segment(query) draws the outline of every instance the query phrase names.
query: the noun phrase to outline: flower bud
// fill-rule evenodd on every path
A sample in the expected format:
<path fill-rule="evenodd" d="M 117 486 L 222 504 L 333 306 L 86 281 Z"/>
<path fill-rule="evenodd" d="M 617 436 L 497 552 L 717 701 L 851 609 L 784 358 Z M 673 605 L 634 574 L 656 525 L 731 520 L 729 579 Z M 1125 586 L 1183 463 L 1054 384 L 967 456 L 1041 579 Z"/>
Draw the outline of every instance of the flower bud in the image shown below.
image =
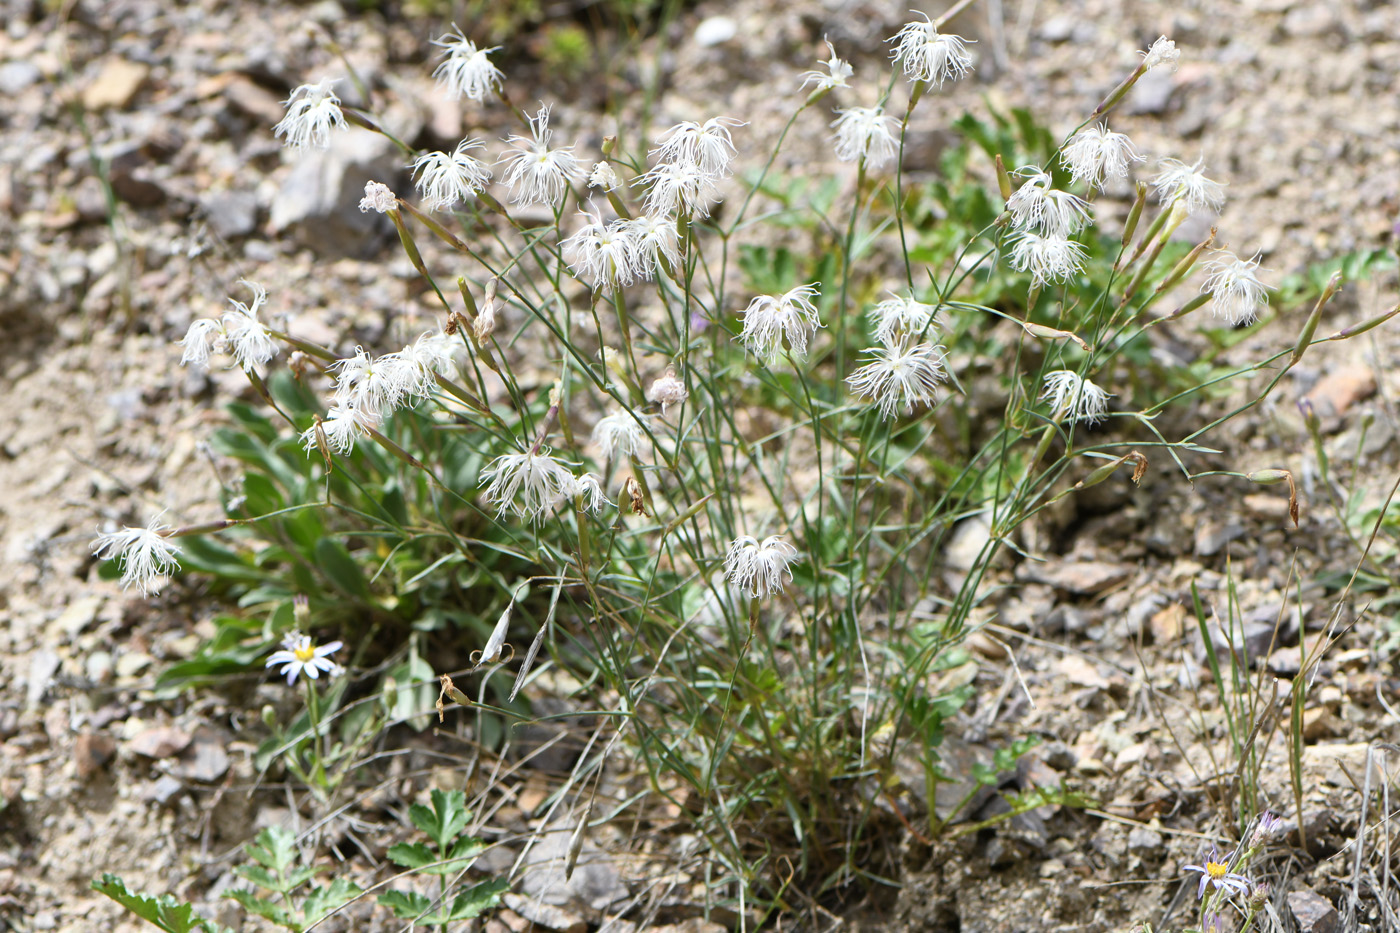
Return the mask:
<path fill-rule="evenodd" d="M 1302 357 L 1306 349 L 1310 346 L 1320 320 L 1323 307 L 1333 296 L 1340 287 L 1342 276 L 1341 272 L 1337 271 L 1332 276 L 1317 302 L 1296 342 L 1289 366 L 1296 364 Z"/>
<path fill-rule="evenodd" d="M 1136 196 L 1125 224 L 1120 244 L 1125 247 L 1131 241 L 1139 223 L 1147 199 L 1148 187 L 1144 181 L 1138 181 L 1136 185 Z"/>
<path fill-rule="evenodd" d="M 1012 189 L 1009 174 L 1006 168 L 1001 155 L 997 153 L 995 160 L 999 190 L 1002 197 L 1003 201 L 1009 200 L 1012 195 Z"/>

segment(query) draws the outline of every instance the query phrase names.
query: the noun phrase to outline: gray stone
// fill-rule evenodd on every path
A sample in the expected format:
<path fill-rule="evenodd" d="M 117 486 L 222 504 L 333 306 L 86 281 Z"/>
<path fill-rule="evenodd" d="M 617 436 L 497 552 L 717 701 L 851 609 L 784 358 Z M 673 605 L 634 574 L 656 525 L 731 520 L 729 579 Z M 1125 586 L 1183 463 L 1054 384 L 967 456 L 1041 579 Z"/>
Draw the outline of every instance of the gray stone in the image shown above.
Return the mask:
<path fill-rule="evenodd" d="M 1132 829 L 1128 836 L 1128 850 L 1131 855 L 1147 860 L 1152 860 L 1161 858 L 1163 854 L 1163 839 L 1160 833 L 1145 827 L 1138 826 Z"/>
<path fill-rule="evenodd" d="M 185 757 L 187 761 L 177 770 L 186 779 L 204 783 L 211 783 L 221 778 L 229 769 L 230 759 L 218 737 L 201 735 L 196 740 Z"/>
<path fill-rule="evenodd" d="M 1289 908 L 1301 933 L 1334 933 L 1342 927 L 1339 914 L 1333 905 L 1326 899 L 1306 889 L 1289 892 L 1286 899 Z"/>
<path fill-rule="evenodd" d="M 736 22 L 730 17 L 717 15 L 706 18 L 697 25 L 693 35 L 694 41 L 702 47 L 710 47 L 724 43 L 734 38 L 738 30 Z"/>
<path fill-rule="evenodd" d="M 163 775 L 145 790 L 142 796 L 149 801 L 164 805 L 169 803 L 178 794 L 184 789 L 180 781 L 169 775 Z"/>
<path fill-rule="evenodd" d="M 375 253 L 392 227 L 387 219 L 375 212 L 360 212 L 359 205 L 367 181 L 379 181 L 393 187 L 401 175 L 402 154 L 383 136 L 354 126 L 347 131 L 333 133 L 329 149 L 304 151 L 282 184 L 271 210 L 271 225 L 275 233 L 288 233 L 301 245 L 325 257 L 368 257 Z"/>
<path fill-rule="evenodd" d="M 0 65 L 0 94 L 11 98 L 42 78 L 42 73 L 38 67 L 31 62 L 23 61 L 13 61 Z"/>
<path fill-rule="evenodd" d="M 1140 114 L 1159 114 L 1166 111 L 1176 87 L 1175 78 L 1170 68 L 1155 68 L 1145 74 L 1137 81 L 1129 95 L 1127 109 L 1129 113 Z"/>
<path fill-rule="evenodd" d="M 1244 526 L 1236 521 L 1205 518 L 1198 525 L 1195 534 L 1194 551 L 1197 556 L 1212 556 L 1219 553 L 1226 545 L 1244 535 L 1245 531 Z"/>
<path fill-rule="evenodd" d="M 220 237 L 226 240 L 244 237 L 254 232 L 256 226 L 258 205 L 256 196 L 250 192 L 238 191 L 225 191 L 206 196 L 201 202 L 210 229 Z"/>
<path fill-rule="evenodd" d="M 527 855 L 521 886 L 522 894 L 552 906 L 594 912 L 604 911 L 628 896 L 628 890 L 621 880 L 613 862 L 602 849 L 585 838 L 570 878 L 564 878 L 565 862 L 576 826 L 573 822 L 560 821 L 554 824 L 541 842 L 530 849 Z"/>

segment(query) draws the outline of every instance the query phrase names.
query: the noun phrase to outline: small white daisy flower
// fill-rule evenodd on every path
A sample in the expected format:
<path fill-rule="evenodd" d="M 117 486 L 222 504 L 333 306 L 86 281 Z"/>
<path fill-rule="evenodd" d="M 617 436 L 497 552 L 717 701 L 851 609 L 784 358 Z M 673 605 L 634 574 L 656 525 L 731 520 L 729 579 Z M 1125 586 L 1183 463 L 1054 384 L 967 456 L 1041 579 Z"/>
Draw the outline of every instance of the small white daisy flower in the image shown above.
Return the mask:
<path fill-rule="evenodd" d="M 634 180 L 631 184 L 649 186 L 644 201 L 645 213 L 656 216 L 678 213 L 707 218 L 712 203 L 718 199 L 715 176 L 702 170 L 699 166 L 689 162 L 660 162 Z"/>
<path fill-rule="evenodd" d="M 1091 424 L 1101 420 L 1107 408 L 1107 402 L 1111 395 L 1091 381 L 1080 377 L 1077 373 L 1069 370 L 1059 370 L 1048 373 L 1045 378 L 1042 399 L 1049 402 L 1054 419 L 1069 422 L 1085 421 Z"/>
<path fill-rule="evenodd" d="M 865 351 L 870 357 L 846 380 L 855 395 L 872 400 L 878 407 L 881 417 L 887 420 L 893 418 L 901 411 L 909 413 L 918 405 L 933 407 L 940 383 L 946 378 L 943 348 L 927 342 L 914 343 L 901 339 L 893 345 L 869 348 Z"/>
<path fill-rule="evenodd" d="M 570 493 L 571 497 L 583 500 L 583 508 L 587 511 L 597 514 L 601 512 L 603 507 L 610 504 L 605 495 L 598 477 L 592 473 L 583 473 L 575 479 Z"/>
<path fill-rule="evenodd" d="M 688 396 L 688 392 L 683 381 L 678 376 L 674 369 L 668 369 L 662 376 L 657 378 L 648 389 L 646 395 L 647 401 L 660 406 L 664 416 L 668 407 L 681 404 Z"/>
<path fill-rule="evenodd" d="M 727 175 L 736 153 L 729 128 L 745 125 L 744 121 L 726 117 L 714 117 L 702 124 L 686 120 L 665 131 L 658 147 L 651 152 L 659 161 L 684 163 L 696 166 L 704 173 L 716 177 Z"/>
<path fill-rule="evenodd" d="M 736 588 L 751 598 L 760 598 L 783 591 L 785 580 L 792 580 L 790 565 L 796 560 L 799 552 L 779 535 L 770 536 L 761 542 L 746 534 L 732 541 L 727 550 L 724 565 L 725 578 Z"/>
<path fill-rule="evenodd" d="M 1042 235 L 1029 231 L 1021 231 L 1013 235 L 1009 263 L 1014 270 L 1031 273 L 1033 287 L 1039 287 L 1067 280 L 1072 275 L 1082 270 L 1086 248 L 1080 243 L 1062 236 Z"/>
<path fill-rule="evenodd" d="M 803 81 L 801 87 L 805 88 L 809 84 L 815 84 L 818 91 L 823 91 L 838 87 L 849 88 L 848 80 L 853 74 L 853 68 L 849 63 L 839 58 L 831 42 L 826 39 L 826 43 L 831 53 L 831 59 L 820 62 L 828 69 L 827 74 L 816 70 L 802 74 Z"/>
<path fill-rule="evenodd" d="M 226 336 L 221 322 L 211 319 L 197 319 L 191 323 L 184 338 L 176 343 L 183 348 L 180 365 L 193 364 L 207 367 L 211 349 L 222 350 L 225 345 Z"/>
<path fill-rule="evenodd" d="M 181 549 L 167 534 L 173 528 L 160 522 L 163 512 L 151 519 L 145 528 L 124 527 L 114 532 L 99 532 L 92 546 L 92 553 L 100 560 L 117 559 L 121 568 L 123 588 L 136 584 L 146 597 L 159 592 L 173 570 L 180 569 L 177 557 Z"/>
<path fill-rule="evenodd" d="M 894 118 L 885 114 L 883 108 L 855 107 L 836 111 L 838 118 L 830 124 L 836 129 L 836 156 L 843 161 L 864 161 L 867 168 L 877 170 L 896 157 L 899 148 L 896 134 L 899 126 Z"/>
<path fill-rule="evenodd" d="M 489 53 L 497 51 L 499 47 L 480 49 L 453 26 L 454 30 L 432 43 L 444 49 L 444 58 L 432 75 L 446 91 L 449 100 L 457 100 L 463 96 L 479 102 L 485 98 L 486 94 L 501 89 L 503 75 L 488 58 Z"/>
<path fill-rule="evenodd" d="M 674 271 L 680 263 L 680 246 L 676 222 L 668 216 L 647 214 L 624 222 L 635 251 L 635 263 L 638 275 L 643 278 L 652 279 L 661 267 Z"/>
<path fill-rule="evenodd" d="M 480 484 L 485 486 L 485 499 L 496 506 L 498 519 L 509 512 L 536 522 L 541 521 L 558 502 L 574 493 L 577 481 L 567 465 L 550 455 L 547 447 L 534 451 L 506 454 L 494 459 L 480 474 Z"/>
<path fill-rule="evenodd" d="M 622 186 L 622 182 L 613 166 L 608 161 L 600 161 L 594 165 L 587 178 L 588 187 L 602 188 L 605 192 L 615 191 Z"/>
<path fill-rule="evenodd" d="M 431 211 L 444 210 L 459 202 L 464 202 L 481 191 L 491 180 L 492 171 L 485 163 L 471 155 L 471 151 L 486 149 L 481 141 L 474 139 L 463 139 L 452 152 L 427 152 L 417 158 L 410 167 L 416 178 L 416 183 L 426 208 Z"/>
<path fill-rule="evenodd" d="M 935 306 L 916 301 L 911 297 L 895 296 L 873 305 L 868 314 L 876 341 L 887 346 L 891 345 L 897 336 L 907 336 L 916 339 L 936 335 L 940 324 Z"/>
<path fill-rule="evenodd" d="M 756 296 L 742 313 L 743 323 L 739 338 L 750 351 L 770 365 L 779 358 L 786 340 L 791 356 L 798 358 L 805 357 L 811 336 L 821 324 L 818 312 L 811 299 L 819 294 L 818 283 L 796 287 L 780 296 Z"/>
<path fill-rule="evenodd" d="M 1143 57 L 1142 67 L 1144 72 L 1160 65 L 1168 65 L 1173 72 L 1177 71 L 1181 54 L 1175 47 L 1174 41 L 1161 35 L 1146 52 L 1139 52 Z"/>
<path fill-rule="evenodd" d="M 1127 135 L 1110 131 L 1105 124 L 1101 123 L 1081 130 L 1071 137 L 1062 151 L 1063 162 L 1069 167 L 1074 182 L 1102 189 L 1109 177 L 1123 178 L 1127 176 L 1129 163 L 1144 160 L 1137 152 Z"/>
<path fill-rule="evenodd" d="M 605 225 L 599 215 L 585 211 L 579 211 L 589 222 L 575 234 L 561 242 L 561 249 L 573 272 L 579 277 L 588 279 L 595 290 L 610 290 L 632 284 L 638 276 L 636 245 L 629 232 L 630 225 L 620 220 Z"/>
<path fill-rule="evenodd" d="M 528 139 L 515 135 L 510 136 L 507 142 L 513 145 L 522 146 L 506 153 L 499 161 L 510 163 L 501 181 L 512 188 L 512 203 L 556 206 L 561 202 L 569 180 L 578 174 L 577 160 L 573 153 L 574 145 L 551 150 L 550 144 L 553 133 L 548 126 L 550 107 L 543 104 L 534 118 L 530 118 L 532 137 Z"/>
<path fill-rule="evenodd" d="M 350 404 L 333 403 L 327 415 L 320 423 L 320 434 L 324 436 L 331 450 L 342 455 L 350 455 L 357 439 L 366 434 L 368 428 L 377 428 L 379 421 L 377 417 Z M 318 447 L 318 425 L 314 424 L 300 435 L 304 450 L 308 455 Z"/>
<path fill-rule="evenodd" d="M 1203 266 L 1209 275 L 1203 285 L 1203 291 L 1213 295 L 1213 313 L 1224 318 L 1233 326 L 1254 322 L 1260 308 L 1268 304 L 1267 290 L 1256 274 L 1259 267 L 1258 257 L 1248 260 L 1239 259 L 1233 252 L 1221 250 Z"/>
<path fill-rule="evenodd" d="M 637 452 L 645 441 L 645 433 L 637 418 L 630 413 L 625 411 L 612 413 L 602 418 L 596 423 L 592 432 L 592 439 L 598 446 L 605 460 L 615 459 L 619 461 L 627 459 Z"/>
<path fill-rule="evenodd" d="M 359 204 L 359 208 L 362 213 L 374 211 L 382 214 L 397 209 L 398 201 L 393 191 L 388 186 L 376 181 L 367 181 L 364 191 L 364 195 Z"/>
<path fill-rule="evenodd" d="M 338 96 L 333 91 L 334 79 L 324 79 L 318 83 L 298 86 L 284 103 L 288 107 L 285 116 L 274 128 L 274 136 L 286 136 L 286 145 L 300 152 L 310 146 L 324 150 L 330 146 L 330 131 L 336 127 L 343 130 L 347 127 Z"/>
<path fill-rule="evenodd" d="M 298 676 L 304 673 L 307 679 L 317 680 L 323 671 L 331 678 L 344 671 L 342 667 L 328 657 L 343 647 L 343 643 L 339 640 L 317 647 L 309 636 L 293 631 L 283 638 L 280 649 L 269 656 L 264 668 L 270 668 L 280 664 L 284 665 L 278 673 L 286 676 L 288 685 L 294 684 Z"/>
<path fill-rule="evenodd" d="M 972 69 L 972 58 L 966 49 L 967 40 L 955 35 L 939 33 L 936 27 L 926 14 L 919 14 L 925 16 L 925 22 L 915 21 L 907 24 L 893 37 L 886 41 L 899 43 L 892 53 L 892 61 L 897 64 L 902 62 L 905 74 L 911 80 L 921 80 L 941 87 L 945 80 L 957 80 L 966 76 Z"/>
<path fill-rule="evenodd" d="M 1013 226 L 1019 230 L 1029 230 L 1049 236 L 1068 237 L 1079 231 L 1088 221 L 1090 216 L 1087 202 L 1070 192 L 1053 189 L 1051 176 L 1037 167 L 1019 168 L 1015 174 L 1028 176 L 1026 181 L 1013 193 L 1006 203 L 1007 210 L 1011 213 Z"/>
<path fill-rule="evenodd" d="M 1203 164 L 1202 159 L 1190 166 L 1176 159 L 1163 159 L 1158 162 L 1159 174 L 1152 180 L 1159 200 L 1163 204 L 1178 200 L 1184 202 L 1187 210 L 1194 213 L 1206 208 L 1218 214 L 1224 205 L 1225 196 L 1222 184 L 1205 177 L 1202 170 Z"/>
<path fill-rule="evenodd" d="M 267 327 L 258 318 L 258 312 L 266 298 L 265 290 L 255 283 L 243 281 L 254 293 L 252 305 L 248 306 L 232 298 L 228 299 L 233 308 L 222 315 L 221 322 L 228 348 L 239 364 L 246 371 L 261 372 L 261 367 L 278 354 L 279 348 Z"/>

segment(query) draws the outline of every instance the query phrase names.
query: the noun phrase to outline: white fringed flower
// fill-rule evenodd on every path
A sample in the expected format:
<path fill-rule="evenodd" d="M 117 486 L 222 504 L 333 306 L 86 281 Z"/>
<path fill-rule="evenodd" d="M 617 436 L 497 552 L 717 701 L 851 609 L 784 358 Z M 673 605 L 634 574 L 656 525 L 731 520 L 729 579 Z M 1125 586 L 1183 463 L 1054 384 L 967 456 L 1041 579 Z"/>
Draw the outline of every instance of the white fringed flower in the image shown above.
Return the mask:
<path fill-rule="evenodd" d="M 410 388 L 410 394 L 426 396 L 436 384 L 436 376 L 450 376 L 455 374 L 457 366 L 457 355 L 463 348 L 461 341 L 441 331 L 422 333 L 411 345 L 400 351 L 400 356 L 404 362 L 416 369 L 416 381 Z"/>
<path fill-rule="evenodd" d="M 1085 255 L 1084 245 L 1063 236 L 1045 236 L 1029 231 L 1020 231 L 1013 236 L 1009 262 L 1013 269 L 1031 274 L 1033 287 L 1042 287 L 1048 284 L 1062 282 L 1081 270 Z"/>
<path fill-rule="evenodd" d="M 664 416 L 668 407 L 681 404 L 688 396 L 688 392 L 683 381 L 679 378 L 674 369 L 668 369 L 662 376 L 657 378 L 648 389 L 646 395 L 647 401 L 660 406 Z"/>
<path fill-rule="evenodd" d="M 303 672 L 308 679 L 317 680 L 322 672 L 332 678 L 344 670 L 328 656 L 343 648 L 343 643 L 337 640 L 317 647 L 309 636 L 293 631 L 283 638 L 280 650 L 274 652 L 265 663 L 265 668 L 270 668 L 280 664 L 284 665 L 278 673 L 286 676 L 288 685 L 292 685 Z"/>
<path fill-rule="evenodd" d="M 444 59 L 435 70 L 433 75 L 446 92 L 449 100 L 457 100 L 463 96 L 479 102 L 485 98 L 486 94 L 500 89 L 504 77 L 488 58 L 489 53 L 497 51 L 499 47 L 480 49 L 454 27 L 454 31 L 432 42 L 444 50 Z"/>
<path fill-rule="evenodd" d="M 324 150 L 330 146 L 330 131 L 336 127 L 343 130 L 347 128 L 338 97 L 333 91 L 334 79 L 324 79 L 316 84 L 301 85 L 294 90 L 285 104 L 287 108 L 285 116 L 274 128 L 274 136 L 286 136 L 286 145 L 300 152 L 310 146 Z"/>
<path fill-rule="evenodd" d="M 1063 160 L 1070 170 L 1074 182 L 1102 189 L 1108 177 L 1123 178 L 1127 176 L 1129 163 L 1144 160 L 1137 152 L 1127 135 L 1110 131 L 1104 123 L 1082 129 L 1069 139 L 1062 152 Z"/>
<path fill-rule="evenodd" d="M 308 455 L 319 446 L 318 434 L 323 435 L 330 450 L 343 455 L 351 453 L 358 438 L 364 436 L 369 428 L 377 428 L 379 421 L 377 417 L 350 404 L 333 403 L 326 417 L 318 425 L 314 424 L 300 435 L 304 450 Z"/>
<path fill-rule="evenodd" d="M 1177 71 L 1181 54 L 1176 48 L 1173 40 L 1160 36 L 1146 52 L 1139 52 L 1143 57 L 1142 67 L 1145 72 L 1161 65 L 1168 65 L 1173 72 Z"/>
<path fill-rule="evenodd" d="M 914 343 L 901 339 L 892 346 L 867 348 L 868 359 L 846 380 L 855 396 L 869 399 L 876 404 L 883 419 L 891 419 L 901 411 L 911 413 L 916 405 L 933 406 L 939 385 L 946 377 L 943 348 L 927 342 Z"/>
<path fill-rule="evenodd" d="M 838 118 L 830 124 L 836 128 L 836 156 L 843 161 L 863 161 L 868 169 L 877 170 L 893 159 L 898 153 L 897 124 L 894 118 L 885 114 L 883 108 L 855 107 L 836 111 Z"/>
<path fill-rule="evenodd" d="M 1233 252 L 1221 250 L 1203 266 L 1208 274 L 1202 290 L 1213 295 L 1213 313 L 1225 319 L 1233 326 L 1254 322 L 1261 307 L 1268 304 L 1267 290 L 1256 274 L 1259 267 L 1258 257 L 1248 260 L 1239 259 Z"/>
<path fill-rule="evenodd" d="M 598 477 L 592 473 L 583 473 L 575 479 L 569 494 L 573 498 L 582 500 L 582 507 L 587 511 L 597 514 L 601 512 L 603 507 L 610 504 L 605 495 Z"/>
<path fill-rule="evenodd" d="M 732 541 L 727 550 L 724 565 L 725 578 L 736 588 L 751 598 L 762 598 L 782 591 L 786 580 L 792 580 L 790 565 L 798 556 L 797 550 L 778 535 L 767 537 L 761 543 L 746 534 Z"/>
<path fill-rule="evenodd" d="M 382 419 L 400 407 L 408 396 L 420 393 L 422 375 L 417 364 L 398 353 L 388 353 L 375 358 L 357 346 L 355 356 L 334 362 L 327 368 L 334 376 L 336 383 L 334 398 L 339 405 L 357 410 L 372 418 Z"/>
<path fill-rule="evenodd" d="M 595 290 L 610 290 L 632 284 L 638 276 L 636 244 L 629 232 L 630 228 L 628 222 L 618 221 L 605 224 L 597 214 L 580 211 L 589 223 L 559 245 L 573 272 L 580 277 L 588 279 Z"/>
<path fill-rule="evenodd" d="M 1053 418 L 1070 423 L 1080 421 L 1095 423 L 1103 417 L 1110 394 L 1089 380 L 1083 379 L 1075 372 L 1068 370 L 1059 370 L 1048 373 L 1045 378 L 1042 399 L 1050 403 Z"/>
<path fill-rule="evenodd" d="M 1202 169 L 1203 161 L 1199 160 L 1191 166 L 1175 159 L 1164 159 L 1158 162 L 1159 174 L 1152 180 L 1159 201 L 1164 204 L 1179 200 L 1183 202 L 1189 212 L 1196 213 L 1205 207 L 1218 214 L 1223 207 L 1225 200 L 1223 185 L 1204 176 Z"/>
<path fill-rule="evenodd" d="M 485 500 L 496 506 L 498 519 L 509 512 L 536 522 L 541 521 L 557 503 L 575 493 L 577 481 L 567 465 L 550 455 L 547 447 L 532 451 L 506 454 L 494 459 L 480 474 L 480 484 L 485 486 Z"/>
<path fill-rule="evenodd" d="M 481 191 L 491 180 L 492 171 L 485 163 L 471 155 L 471 151 L 486 149 L 481 141 L 474 139 L 463 139 L 452 152 L 426 152 L 410 165 L 425 206 L 430 211 L 447 209 L 457 202 L 464 202 Z"/>
<path fill-rule="evenodd" d="M 548 126 L 550 107 L 543 104 L 534 118 L 530 118 L 532 137 L 528 139 L 515 135 L 510 136 L 506 142 L 522 147 L 508 152 L 498 161 L 509 163 L 502 181 L 512 188 L 512 203 L 556 206 L 561 202 L 568 183 L 578 172 L 577 160 L 573 153 L 574 145 L 551 150 L 550 145 L 553 132 Z"/>
<path fill-rule="evenodd" d="M 587 178 L 588 187 L 600 188 L 607 192 L 613 191 L 621 187 L 622 183 L 616 171 L 610 163 L 605 161 L 600 161 L 594 165 Z"/>
<path fill-rule="evenodd" d="M 592 432 L 592 439 L 599 447 L 604 459 L 624 460 L 636 453 L 645 440 L 645 434 L 638 418 L 627 411 L 613 413 L 602 418 L 596 423 Z"/>
<path fill-rule="evenodd" d="M 805 357 L 811 336 L 821 325 L 818 312 L 811 299 L 819 294 L 818 283 L 796 287 L 780 296 L 756 296 L 742 313 L 743 323 L 739 338 L 751 352 L 770 365 L 779 358 L 786 340 L 791 356 L 798 358 Z"/>
<path fill-rule="evenodd" d="M 228 299 L 233 308 L 222 315 L 221 324 L 228 350 L 245 371 L 260 372 L 263 365 L 277 355 L 279 349 L 269 330 L 258 318 L 258 312 L 266 298 L 265 290 L 254 282 L 241 281 L 255 293 L 251 307 L 232 298 Z"/>
<path fill-rule="evenodd" d="M 646 213 L 655 216 L 667 215 L 675 213 L 707 217 L 712 204 L 717 198 L 715 176 L 702 170 L 698 165 L 687 162 L 660 162 L 633 181 L 633 185 L 648 185 L 644 203 Z"/>
<path fill-rule="evenodd" d="M 959 80 L 972 71 L 972 58 L 966 49 L 967 40 L 955 35 L 939 33 L 933 22 L 923 13 L 925 22 L 915 21 L 907 24 L 893 37 L 886 41 L 899 43 L 892 53 L 892 62 L 902 63 L 905 74 L 911 81 L 920 80 L 941 87 L 945 80 Z"/>
<path fill-rule="evenodd" d="M 194 364 L 207 367 L 211 350 L 223 350 L 226 337 L 221 322 L 211 319 L 197 319 L 191 323 L 184 338 L 176 343 L 183 348 L 180 365 Z"/>
<path fill-rule="evenodd" d="M 716 178 L 727 175 L 736 153 L 729 128 L 745 125 L 744 121 L 726 117 L 714 117 L 702 124 L 688 121 L 675 125 L 665 132 L 659 146 L 651 152 L 659 161 L 694 165 L 704 173 Z"/>
<path fill-rule="evenodd" d="M 831 59 L 820 62 L 828 69 L 827 74 L 820 71 L 810 71 L 803 74 L 801 87 L 805 88 L 809 84 L 816 84 L 816 91 L 825 91 L 836 87 L 849 88 L 848 80 L 853 74 L 853 68 L 849 63 L 839 58 L 832 43 L 827 39 L 826 43 L 831 53 Z"/>
<path fill-rule="evenodd" d="M 1019 230 L 1028 230 L 1048 236 L 1068 237 L 1078 232 L 1089 220 L 1088 202 L 1069 192 L 1053 189 L 1051 176 L 1037 167 L 1019 168 L 1015 174 L 1027 176 L 1027 180 L 1013 193 L 1006 203 L 1007 210 L 1011 213 L 1013 226 Z"/>
<path fill-rule="evenodd" d="M 398 208 L 398 200 L 392 189 L 382 183 L 375 181 L 368 181 L 365 186 L 364 195 L 359 204 L 359 210 L 363 213 L 373 211 L 383 214 Z"/>
<path fill-rule="evenodd" d="M 623 222 L 634 246 L 636 267 L 639 277 L 651 279 L 662 267 L 674 271 L 680 262 L 680 246 L 676 223 L 670 216 L 646 214 L 628 221 Z"/>
<path fill-rule="evenodd" d="M 92 552 L 99 559 L 117 559 L 121 568 L 123 589 L 137 584 L 145 597 L 157 593 L 166 583 L 171 572 L 179 568 L 177 557 L 181 549 L 166 535 L 172 528 L 160 522 L 163 512 L 150 520 L 145 528 L 124 527 L 114 532 L 99 532 L 92 546 Z"/>
<path fill-rule="evenodd" d="M 898 336 L 906 336 L 919 340 L 927 336 L 936 336 L 940 324 L 935 306 L 916 301 L 911 297 L 894 296 L 873 306 L 868 314 L 876 341 L 887 346 L 891 345 Z"/>

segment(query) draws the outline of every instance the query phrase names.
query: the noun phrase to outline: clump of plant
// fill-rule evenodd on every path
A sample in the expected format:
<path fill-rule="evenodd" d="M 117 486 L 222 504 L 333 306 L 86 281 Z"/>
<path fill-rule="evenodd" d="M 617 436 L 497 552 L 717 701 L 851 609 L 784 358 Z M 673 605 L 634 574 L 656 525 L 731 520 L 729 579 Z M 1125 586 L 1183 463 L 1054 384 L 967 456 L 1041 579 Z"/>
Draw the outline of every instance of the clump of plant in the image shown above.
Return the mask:
<path fill-rule="evenodd" d="M 414 168 L 416 199 L 370 182 L 360 209 L 384 215 L 439 306 L 439 322 L 391 352 L 317 345 L 264 320 L 265 293 L 190 326 L 181 361 L 205 366 L 221 353 L 245 371 L 267 409 L 238 408 L 218 444 L 245 469 L 220 528 L 133 527 L 104 533 L 97 545 L 130 583 L 154 593 L 181 559 L 243 608 L 180 678 L 208 677 L 263 656 L 293 623 L 295 597 L 308 600 L 302 631 L 328 632 L 357 654 L 390 633 L 411 660 L 472 633 L 475 667 L 443 680 L 443 694 L 473 708 L 478 728 L 520 722 L 548 666 L 572 674 L 579 715 L 603 715 L 606 749 L 626 751 L 703 843 L 711 896 L 727 905 L 778 904 L 790 882 L 820 895 L 881 882 L 880 829 L 903 825 L 937 837 L 968 814 L 934 812 L 933 790 L 949 776 L 939 750 L 947 724 L 974 695 L 970 686 L 935 690 L 933 674 L 957 665 L 993 561 L 1051 502 L 1104 482 L 1138 482 L 1152 468 L 1268 485 L 1292 478 L 1264 463 L 1203 470 L 1210 431 L 1260 402 L 1314 342 L 1335 280 L 1307 313 L 1292 343 L 1245 367 L 1143 375 L 1155 329 L 1170 323 L 1222 334 L 1279 316 L 1255 258 L 1173 237 L 1190 215 L 1219 212 L 1225 191 L 1201 163 L 1165 158 L 1135 192 L 1121 227 L 1095 219 L 1109 181 L 1130 178 L 1146 157 L 1105 121 L 1148 69 L 1175 67 L 1179 52 L 1163 37 L 1079 125 L 1057 142 L 1027 115 L 957 123 L 972 145 L 955 150 L 943 179 L 916 185 L 900 168 L 910 117 L 921 100 L 973 69 L 969 44 L 941 29 L 950 15 L 908 23 L 893 39 L 895 72 L 861 84 L 837 52 L 794 82 L 792 117 L 767 153 L 757 154 L 744 121 L 728 114 L 676 124 L 635 150 L 609 138 L 589 154 L 561 134 L 549 103 L 528 114 L 514 108 L 490 53 L 459 32 L 443 37 L 436 73 L 447 95 L 483 108 L 497 101 L 520 127 L 500 145 L 469 137 L 449 152 L 404 152 Z M 374 116 L 343 107 L 331 82 L 297 88 L 275 132 L 296 149 L 326 145 L 347 123 L 378 129 Z M 782 178 L 776 158 L 798 118 L 831 101 L 838 180 Z M 944 587 L 941 554 L 953 528 L 974 516 L 988 528 L 984 546 L 959 586 Z M 1163 411 L 1187 411 L 1228 383 L 1247 400 L 1178 436 L 1159 428 Z M 583 830 L 607 755 L 583 756 L 567 786 Z M 437 808 L 435 846 L 398 863 L 422 872 L 464 860 Z M 444 894 L 433 904 L 407 893 L 390 905 L 401 917 L 446 924 L 459 910 Z M 1011 799 L 1003 818 L 1074 795 L 1067 788 L 1040 788 Z M 1034 742 L 1011 735 L 984 785 Z M 897 778 L 906 760 L 923 771 L 922 789 Z M 508 662 L 516 674 L 508 692 L 488 675 Z M 416 690 L 435 679 L 420 662 L 407 681 Z M 324 717 L 309 711 L 310 740 Z"/>

